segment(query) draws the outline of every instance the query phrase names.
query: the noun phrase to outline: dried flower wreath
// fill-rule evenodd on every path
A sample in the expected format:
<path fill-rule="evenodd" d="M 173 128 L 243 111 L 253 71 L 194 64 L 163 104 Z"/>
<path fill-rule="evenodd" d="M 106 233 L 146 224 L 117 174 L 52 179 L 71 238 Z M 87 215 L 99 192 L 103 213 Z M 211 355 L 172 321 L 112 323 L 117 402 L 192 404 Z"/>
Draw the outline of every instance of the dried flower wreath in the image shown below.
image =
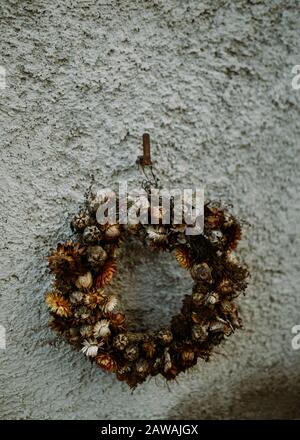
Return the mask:
<path fill-rule="evenodd" d="M 185 224 L 162 224 L 162 213 L 159 209 L 156 213 L 158 220 L 158 225 L 124 225 L 114 224 L 98 225 L 96 218 L 96 212 L 102 201 L 91 191 L 87 196 L 84 208 L 74 217 L 71 224 L 73 231 L 77 233 L 78 240 L 58 244 L 57 249 L 51 253 L 48 259 L 50 270 L 55 276 L 53 290 L 47 294 L 46 301 L 51 313 L 50 325 L 56 331 L 65 337 L 68 342 L 104 370 L 115 373 L 118 379 L 125 382 L 133 388 L 150 376 L 161 374 L 168 380 L 173 379 L 180 373 L 196 364 L 198 358 L 208 360 L 215 346 L 241 326 L 241 321 L 234 299 L 246 289 L 248 272 L 246 268 L 238 263 L 232 253 L 241 237 L 241 228 L 239 223 L 226 209 L 206 203 L 204 210 L 204 229 L 201 235 L 185 235 Z M 107 294 L 106 287 L 112 280 L 118 268 L 118 257 L 120 248 L 133 238 L 139 240 L 146 246 L 150 246 L 156 250 L 173 252 L 178 263 L 189 271 L 194 282 L 192 293 L 184 297 L 180 313 L 172 317 L 169 328 L 143 333 L 136 333 L 127 331 L 126 318 L 116 295 Z M 149 154 L 144 148 L 144 156 L 141 161 L 143 165 L 152 165 Z"/>

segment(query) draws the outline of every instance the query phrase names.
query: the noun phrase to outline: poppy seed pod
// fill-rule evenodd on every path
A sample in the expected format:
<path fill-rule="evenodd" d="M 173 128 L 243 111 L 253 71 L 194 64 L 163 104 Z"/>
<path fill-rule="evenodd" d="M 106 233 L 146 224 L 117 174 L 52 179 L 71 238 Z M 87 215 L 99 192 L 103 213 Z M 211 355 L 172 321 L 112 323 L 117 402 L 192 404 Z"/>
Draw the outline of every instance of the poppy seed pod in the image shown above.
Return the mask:
<path fill-rule="evenodd" d="M 208 265 L 207 263 L 203 263 L 199 264 L 196 264 L 192 266 L 191 270 L 191 274 L 194 279 L 197 280 L 205 282 L 210 283 L 212 282 L 212 278 L 211 269 Z"/>
<path fill-rule="evenodd" d="M 91 225 L 92 220 L 88 211 L 81 211 L 76 215 L 75 215 L 71 222 L 71 227 L 74 231 L 79 232 L 83 232 L 83 231 L 87 226 Z"/>
<path fill-rule="evenodd" d="M 84 243 L 89 244 L 97 244 L 101 241 L 102 237 L 102 233 L 98 228 L 97 226 L 89 226 L 84 229 L 84 230 L 82 238 L 83 238 Z"/>
<path fill-rule="evenodd" d="M 100 246 L 90 246 L 87 251 L 89 265 L 90 264 L 94 270 L 102 266 L 105 262 L 107 258 L 107 252 Z"/>

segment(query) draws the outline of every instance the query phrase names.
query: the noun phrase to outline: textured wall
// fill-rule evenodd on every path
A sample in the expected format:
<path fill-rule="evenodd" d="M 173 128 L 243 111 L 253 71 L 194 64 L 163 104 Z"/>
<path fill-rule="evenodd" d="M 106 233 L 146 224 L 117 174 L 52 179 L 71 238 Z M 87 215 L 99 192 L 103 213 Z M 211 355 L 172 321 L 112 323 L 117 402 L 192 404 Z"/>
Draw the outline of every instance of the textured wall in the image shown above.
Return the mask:
<path fill-rule="evenodd" d="M 199 1 L 154 0 L 150 1 L 0 0 L 1 64 L 7 71 L 7 88 L 0 91 L 1 154 L 0 267 L 0 322 L 7 330 L 7 350 L 0 350 L 0 418 L 157 418 L 300 417 L 300 351 L 291 350 L 291 327 L 299 322 L 299 264 L 296 259 L 300 243 L 296 234 L 299 221 L 299 175 L 300 93 L 291 88 L 292 66 L 300 63 L 299 2 L 295 0 Z M 47 326 L 47 311 L 42 297 L 50 284 L 45 258 L 50 248 L 69 236 L 69 218 L 76 211 L 93 173 L 98 185 L 111 185 L 121 179 L 136 185 L 140 177 L 135 165 L 136 156 L 140 153 L 141 135 L 146 129 L 151 133 L 155 160 L 163 183 L 178 187 L 206 184 L 206 196 L 234 204 L 234 211 L 253 226 L 247 226 L 240 252 L 251 268 L 252 276 L 246 297 L 240 299 L 245 328 L 229 339 L 208 365 L 202 363 L 167 387 L 162 379 L 151 380 L 131 394 L 126 386 L 88 363 L 85 358 L 58 341 Z M 125 270 L 119 282 L 129 296 L 128 307 L 134 309 L 133 297 L 138 296 L 138 312 L 146 315 L 146 320 L 168 321 L 185 290 L 173 285 L 188 282 L 166 256 L 166 266 L 151 261 L 138 267 L 134 275 Z M 153 301 L 142 301 L 153 294 Z"/>

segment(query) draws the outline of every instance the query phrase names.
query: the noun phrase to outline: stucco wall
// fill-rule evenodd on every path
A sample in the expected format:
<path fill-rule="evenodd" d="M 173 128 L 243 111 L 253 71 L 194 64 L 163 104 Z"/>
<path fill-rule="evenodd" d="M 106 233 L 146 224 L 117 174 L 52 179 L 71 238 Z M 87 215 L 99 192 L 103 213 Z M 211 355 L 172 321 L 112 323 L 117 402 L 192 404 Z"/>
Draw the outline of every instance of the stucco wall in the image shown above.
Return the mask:
<path fill-rule="evenodd" d="M 299 176 L 300 92 L 291 88 L 291 68 L 300 62 L 300 25 L 299 2 L 290 0 L 214 1 L 129 1 L 43 1 L 0 0 L 0 66 L 5 66 L 7 87 L 0 91 L 1 154 L 0 247 L 0 322 L 7 330 L 7 349 L 0 351 L 0 418 L 108 418 L 247 418 L 300 418 L 300 352 L 291 349 L 291 327 L 300 323 L 299 304 L 299 196 Z M 134 162 L 141 149 L 141 135 L 146 130 L 151 133 L 154 157 L 162 182 L 177 187 L 206 186 L 206 196 L 233 204 L 235 213 L 249 222 L 239 251 L 253 273 L 246 297 L 240 299 L 245 328 L 229 339 L 208 364 L 202 363 L 167 387 L 162 379 L 151 380 L 131 394 L 127 387 L 88 363 L 85 358 L 58 341 L 47 325 L 48 313 L 42 297 L 50 284 L 45 255 L 57 242 L 70 236 L 69 219 L 76 210 L 94 174 L 97 185 L 109 186 L 121 179 L 136 185 L 140 178 Z M 180 300 L 183 290 L 173 285 L 180 285 L 182 274 L 169 259 L 164 266 L 150 262 L 139 267 L 134 276 L 127 270 L 119 282 L 129 296 L 128 307 L 134 308 L 133 298 L 139 296 L 138 307 L 148 321 L 167 322 Z"/>

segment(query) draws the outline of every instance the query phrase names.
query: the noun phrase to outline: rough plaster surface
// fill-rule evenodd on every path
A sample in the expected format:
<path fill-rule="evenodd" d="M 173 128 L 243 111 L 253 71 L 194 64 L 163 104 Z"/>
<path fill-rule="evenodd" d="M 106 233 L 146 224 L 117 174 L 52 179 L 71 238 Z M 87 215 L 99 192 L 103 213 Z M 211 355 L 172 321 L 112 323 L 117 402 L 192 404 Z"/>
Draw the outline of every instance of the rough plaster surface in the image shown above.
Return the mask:
<path fill-rule="evenodd" d="M 1 64 L 7 71 L 7 89 L 0 90 L 1 156 L 1 182 L 0 323 L 7 331 L 7 350 L 0 350 L 0 418 L 74 419 L 177 418 L 300 418 L 300 351 L 291 350 L 291 327 L 300 323 L 299 266 L 296 255 L 299 248 L 299 178 L 300 92 L 291 88 L 291 68 L 300 62 L 300 25 L 299 2 L 290 0 L 236 1 L 128 1 L 37 1 L 0 0 Z M 147 382 L 131 394 L 127 387 L 93 366 L 63 343 L 59 343 L 47 326 L 47 311 L 42 297 L 51 284 L 46 265 L 46 255 L 57 242 L 69 236 L 69 219 L 76 210 L 94 174 L 97 185 L 112 185 L 119 180 L 128 180 L 133 187 L 141 179 L 135 165 L 136 156 L 140 153 L 141 135 L 146 129 L 151 133 L 154 155 L 162 182 L 173 187 L 188 187 L 205 184 L 208 197 L 232 203 L 237 214 L 251 223 L 240 247 L 242 258 L 249 264 L 252 275 L 246 298 L 240 298 L 245 328 L 229 339 L 208 364 L 202 363 L 167 387 L 161 378 Z M 128 308 L 154 325 L 167 322 L 189 282 L 167 257 L 165 266 L 145 256 L 134 274 L 130 271 L 130 257 L 118 284 L 128 298 Z"/>

